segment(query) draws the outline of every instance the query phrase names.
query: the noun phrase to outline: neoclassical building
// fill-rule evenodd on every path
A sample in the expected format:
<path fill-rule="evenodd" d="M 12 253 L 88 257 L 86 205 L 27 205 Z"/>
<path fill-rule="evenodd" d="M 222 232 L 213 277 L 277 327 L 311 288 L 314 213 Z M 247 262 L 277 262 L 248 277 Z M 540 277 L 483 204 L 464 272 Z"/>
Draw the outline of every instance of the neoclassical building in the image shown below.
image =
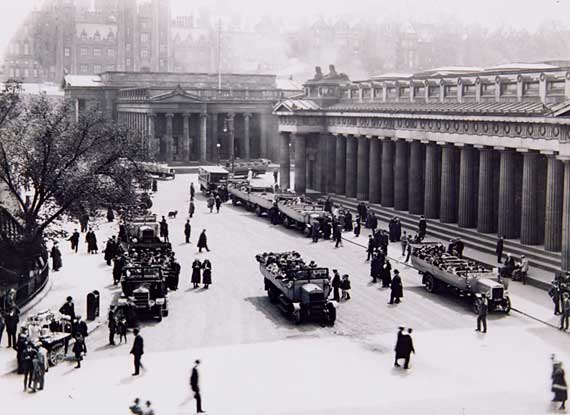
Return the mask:
<path fill-rule="evenodd" d="M 99 75 L 86 76 L 66 75 L 64 85 L 65 98 L 74 102 L 78 114 L 94 104 L 109 118 L 125 124 L 141 133 L 151 158 L 166 162 L 208 161 L 237 157 L 244 158 L 262 157 L 275 159 L 278 153 L 277 118 L 272 113 L 273 106 L 281 99 L 300 93 L 300 89 L 283 89 L 275 75 L 221 74 L 221 89 L 218 74 L 196 73 L 106 72 Z M 291 88 L 291 83 L 287 82 L 284 88 Z"/>
<path fill-rule="evenodd" d="M 548 270 L 570 267 L 570 69 L 546 64 L 519 64 L 486 69 L 468 68 L 445 68 L 413 75 L 385 75 L 362 81 L 351 82 L 346 75 L 336 73 L 332 66 L 329 74 L 323 75 L 318 67 L 314 78 L 305 83 L 303 98 L 282 100 L 273 111 L 278 116 L 281 141 L 281 186 L 289 187 L 290 151 L 294 151 L 294 189 L 300 193 L 310 189 L 350 200 L 366 201 L 389 213 L 406 215 L 411 220 L 416 215 L 425 215 L 432 224 L 453 227 L 466 235 L 479 234 L 482 241 L 494 250 L 495 236 L 486 234 L 504 235 L 510 248 L 530 253 L 531 263 Z"/>

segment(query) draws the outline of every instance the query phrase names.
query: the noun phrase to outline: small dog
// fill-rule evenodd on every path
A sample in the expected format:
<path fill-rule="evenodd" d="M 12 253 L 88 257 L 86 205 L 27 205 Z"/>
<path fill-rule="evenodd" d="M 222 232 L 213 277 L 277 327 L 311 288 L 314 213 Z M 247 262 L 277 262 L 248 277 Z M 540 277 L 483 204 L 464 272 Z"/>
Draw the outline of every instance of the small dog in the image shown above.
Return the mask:
<path fill-rule="evenodd" d="M 172 211 L 168 212 L 168 218 L 173 218 L 175 219 L 177 215 L 178 211 L 176 210 L 177 211 Z"/>

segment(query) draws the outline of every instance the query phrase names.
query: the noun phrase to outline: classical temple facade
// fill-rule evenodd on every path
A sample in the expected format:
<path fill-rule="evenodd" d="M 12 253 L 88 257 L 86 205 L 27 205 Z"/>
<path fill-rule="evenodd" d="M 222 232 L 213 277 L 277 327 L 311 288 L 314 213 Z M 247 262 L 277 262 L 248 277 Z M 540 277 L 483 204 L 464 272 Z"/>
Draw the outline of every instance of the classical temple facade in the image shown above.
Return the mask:
<path fill-rule="evenodd" d="M 214 161 L 221 159 L 261 157 L 275 159 L 278 153 L 277 118 L 271 113 L 274 106 L 281 99 L 303 91 L 280 89 L 275 75 L 222 74 L 221 88 L 218 87 L 218 75 L 199 73 L 107 72 L 99 75 L 86 76 L 66 75 L 64 85 L 65 98 L 74 101 L 77 115 L 94 105 L 109 118 L 125 124 L 141 133 L 150 158 L 165 162 Z"/>
<path fill-rule="evenodd" d="M 471 232 L 504 235 L 512 246 L 519 245 L 520 253 L 532 248 L 536 262 L 544 261 L 570 271 L 570 69 L 544 64 L 519 64 L 486 69 L 444 68 L 413 75 L 388 75 L 351 83 L 345 74 L 337 74 L 333 66 L 326 76 L 318 69 L 314 78 L 306 82 L 302 98 L 284 100 L 275 107 L 281 139 L 281 187 L 290 188 L 290 150 L 294 151 L 294 189 L 302 193 L 309 189 L 342 197 L 346 200 L 361 200 L 397 214 L 418 215 Z"/>

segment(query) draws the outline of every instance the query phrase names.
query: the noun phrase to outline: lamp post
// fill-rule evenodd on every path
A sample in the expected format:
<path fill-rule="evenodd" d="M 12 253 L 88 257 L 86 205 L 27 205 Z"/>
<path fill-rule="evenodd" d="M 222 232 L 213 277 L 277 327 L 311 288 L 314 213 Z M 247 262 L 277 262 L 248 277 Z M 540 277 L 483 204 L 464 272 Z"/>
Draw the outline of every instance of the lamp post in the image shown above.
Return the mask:
<path fill-rule="evenodd" d="M 220 149 L 221 145 L 218 141 L 216 144 L 217 152 L 217 159 L 219 165 L 220 162 Z"/>
<path fill-rule="evenodd" d="M 235 150 L 234 127 L 234 113 L 229 113 L 225 119 L 223 127 L 223 132 L 229 134 L 229 142 L 231 170 L 233 177 L 234 171 Z"/>

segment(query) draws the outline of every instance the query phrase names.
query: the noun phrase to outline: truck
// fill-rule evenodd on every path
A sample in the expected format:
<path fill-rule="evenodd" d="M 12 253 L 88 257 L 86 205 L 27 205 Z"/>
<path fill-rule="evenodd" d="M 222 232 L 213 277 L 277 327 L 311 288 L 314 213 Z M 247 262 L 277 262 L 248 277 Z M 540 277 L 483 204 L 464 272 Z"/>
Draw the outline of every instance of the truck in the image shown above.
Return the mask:
<path fill-rule="evenodd" d="M 271 164 L 271 160 L 262 158 L 260 159 L 244 159 L 224 160 L 220 161 L 220 164 L 230 171 L 234 177 L 243 176 L 241 177 L 247 176 L 250 170 L 252 171 L 252 175 L 254 176 L 265 174 Z"/>
<path fill-rule="evenodd" d="M 215 190 L 221 185 L 227 184 L 229 177 L 229 171 L 221 166 L 200 166 L 199 169 L 199 179 L 200 189 L 204 195 L 210 192 Z"/>
<path fill-rule="evenodd" d="M 412 253 L 411 258 L 413 267 L 417 269 L 422 278 L 422 283 L 428 292 L 435 293 L 443 288 L 447 288 L 463 296 L 471 298 L 474 312 L 478 313 L 480 305 L 477 295 L 485 296 L 488 301 L 489 311 L 501 310 L 508 314 L 511 308 L 511 301 L 505 286 L 496 280 L 496 273 L 484 265 L 473 260 L 459 258 L 445 252 L 443 244 L 435 242 L 412 243 Z"/>
<path fill-rule="evenodd" d="M 168 180 L 173 180 L 175 177 L 175 173 L 174 169 L 170 168 L 166 163 L 146 162 L 139 162 L 141 161 L 135 163 L 137 168 L 138 169 L 153 178 Z"/>
<path fill-rule="evenodd" d="M 265 184 L 253 184 L 247 181 L 229 183 L 228 190 L 233 205 L 240 205 L 244 206 L 249 210 L 254 210 L 258 216 L 268 212 L 274 204 L 276 195 L 273 190 L 272 186 Z"/>
<path fill-rule="evenodd" d="M 304 201 L 300 196 L 296 198 L 280 198 L 277 202 L 277 206 L 283 223 L 285 227 L 295 227 L 309 234 L 314 221 L 322 222 L 327 219 L 332 219 L 330 213 L 324 210 L 324 205 L 308 201 Z"/>
<path fill-rule="evenodd" d="M 264 287 L 267 292 L 270 301 L 278 306 L 282 312 L 297 324 L 308 320 L 318 321 L 323 325 L 334 325 L 336 318 L 336 309 L 333 301 L 328 300 L 331 290 L 331 286 L 328 268 L 303 265 L 299 257 L 291 261 L 283 258 L 294 258 L 299 254 L 286 252 L 286 253 L 272 254 L 265 253 L 255 256 L 259 263 L 260 271 L 264 278 Z M 291 263 L 298 264 L 291 267 Z"/>
<path fill-rule="evenodd" d="M 144 266 L 140 264 L 132 264 L 123 268 L 121 279 L 122 296 L 116 301 L 117 313 L 125 316 L 128 327 L 134 327 L 141 318 L 150 316 L 160 321 L 168 315 L 167 283 L 161 266 L 153 265 Z"/>

